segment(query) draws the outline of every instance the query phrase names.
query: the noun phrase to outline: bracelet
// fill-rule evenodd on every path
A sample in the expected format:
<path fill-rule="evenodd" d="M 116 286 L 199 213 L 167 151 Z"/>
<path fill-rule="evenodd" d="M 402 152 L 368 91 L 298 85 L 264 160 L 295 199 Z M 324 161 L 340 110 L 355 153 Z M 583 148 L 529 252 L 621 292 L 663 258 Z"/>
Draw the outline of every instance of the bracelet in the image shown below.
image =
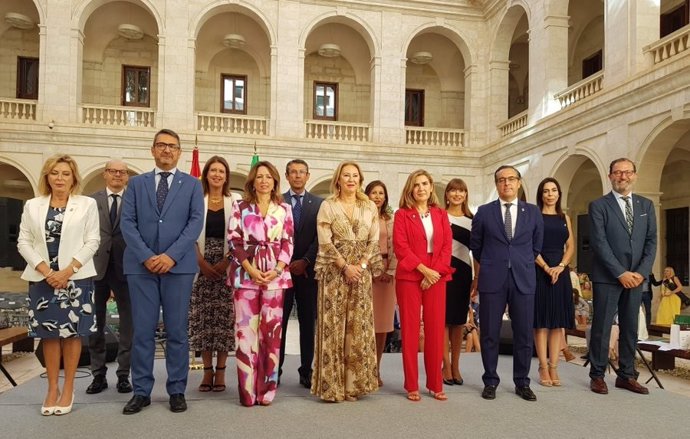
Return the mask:
<path fill-rule="evenodd" d="M 560 267 L 565 268 L 566 265 L 562 262 L 561 262 L 557 265 Z"/>
<path fill-rule="evenodd" d="M 50 269 L 48 273 L 45 275 L 43 276 L 47 278 L 48 277 L 55 272 L 54 271 L 53 269 Z"/>

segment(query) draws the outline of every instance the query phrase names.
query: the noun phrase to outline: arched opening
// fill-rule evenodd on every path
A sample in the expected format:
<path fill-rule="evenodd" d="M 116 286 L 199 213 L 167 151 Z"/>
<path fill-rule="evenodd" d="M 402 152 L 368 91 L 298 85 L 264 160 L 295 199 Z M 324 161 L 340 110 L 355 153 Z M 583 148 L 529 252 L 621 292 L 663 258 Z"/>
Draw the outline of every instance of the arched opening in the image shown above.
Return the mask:
<path fill-rule="evenodd" d="M 0 182 L 0 267 L 11 267 L 18 270 L 24 268 L 25 262 L 17 250 L 17 241 L 24 201 L 34 197 L 34 190 L 29 179 L 21 170 L 10 164 L 0 162 L 0 174 L 2 178 Z"/>
<path fill-rule="evenodd" d="M 309 191 L 311 193 L 315 195 L 319 196 L 323 198 L 330 196 L 330 190 L 331 178 L 323 180 L 313 186 Z"/>
<path fill-rule="evenodd" d="M 39 88 L 39 55 L 40 39 L 38 26 L 40 22 L 39 14 L 32 0 L 5 0 L 0 5 L 0 16 L 4 19 L 0 24 L 0 63 L 3 67 L 0 71 L 0 98 L 37 100 Z M 30 119 L 35 117 L 34 109 L 30 111 Z"/>
<path fill-rule="evenodd" d="M 570 2 L 568 10 L 571 25 L 569 29 L 569 46 L 568 85 L 572 85 L 585 78 L 594 74 L 604 69 L 604 4 L 599 0 L 583 0 L 578 2 Z"/>

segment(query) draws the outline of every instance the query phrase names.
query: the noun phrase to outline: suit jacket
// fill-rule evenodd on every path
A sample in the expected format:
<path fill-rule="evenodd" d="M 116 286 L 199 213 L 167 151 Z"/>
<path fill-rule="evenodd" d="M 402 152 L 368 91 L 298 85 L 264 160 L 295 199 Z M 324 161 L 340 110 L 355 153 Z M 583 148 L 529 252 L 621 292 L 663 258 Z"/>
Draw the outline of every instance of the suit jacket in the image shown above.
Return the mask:
<path fill-rule="evenodd" d="M 637 272 L 645 276 L 652 272 L 652 266 L 655 258 L 657 242 L 657 234 L 655 210 L 652 201 L 639 195 L 632 194 L 633 216 L 633 226 L 632 235 L 628 234 L 627 225 L 624 215 L 613 193 L 610 193 L 590 203 L 589 208 L 591 243 L 595 258 L 590 278 L 594 282 L 600 283 L 619 284 L 618 277 L 625 271 Z M 641 291 L 642 284 L 634 290 Z"/>
<path fill-rule="evenodd" d="M 516 224 L 512 240 L 508 240 L 505 230 L 503 216 L 503 210 L 499 199 L 479 207 L 473 219 L 470 242 L 470 246 L 474 259 L 480 263 L 478 289 L 480 293 L 492 293 L 500 291 L 503 287 L 507 276 L 512 272 L 517 287 L 522 294 L 535 294 L 536 284 L 535 258 L 541 251 L 543 240 L 543 217 L 537 206 L 518 200 Z"/>
<path fill-rule="evenodd" d="M 204 198 L 204 218 L 202 228 L 199 236 L 197 240 L 197 245 L 201 254 L 204 255 L 205 247 L 206 218 L 208 211 L 208 194 Z M 227 230 L 229 216 L 232 215 L 233 203 L 240 200 L 240 197 L 236 194 L 233 193 L 229 196 L 224 196 L 224 209 L 225 225 L 224 230 Z M 226 238 L 224 241 L 224 255 L 227 255 L 228 251 L 228 243 Z"/>
<path fill-rule="evenodd" d="M 70 278 L 75 280 L 88 278 L 97 275 L 92 258 L 98 248 L 100 239 L 98 214 L 96 203 L 92 198 L 78 195 L 70 195 L 67 203 L 62 226 L 60 243 L 58 253 L 58 268 L 63 269 L 71 263 L 73 258 L 77 260 L 83 265 L 78 273 L 73 274 Z M 45 277 L 34 268 L 42 262 L 48 263 L 49 259 L 45 236 L 45 224 L 51 196 L 42 196 L 26 201 L 21 220 L 17 249 L 28 264 L 20 278 L 28 281 L 37 282 L 42 281 Z"/>
<path fill-rule="evenodd" d="M 386 272 L 388 275 L 395 276 L 396 271 L 397 267 L 397 259 L 395 255 L 394 247 L 393 243 L 394 227 L 394 217 L 392 216 L 391 218 L 385 221 L 385 225 L 387 234 L 387 243 L 386 241 L 388 259 L 387 264 L 387 268 Z M 386 263 L 384 261 L 384 267 L 386 267 Z"/>
<path fill-rule="evenodd" d="M 126 245 L 120 229 L 120 221 L 124 192 L 119 201 L 120 205 L 115 224 L 111 225 L 107 191 L 104 189 L 89 196 L 96 200 L 100 226 L 100 244 L 98 249 L 93 258 L 94 263 L 97 274 L 94 280 L 101 280 L 105 275 L 112 259 L 114 273 L 113 274 L 118 281 L 126 281 L 123 269 L 123 256 Z"/>
<path fill-rule="evenodd" d="M 143 263 L 152 256 L 164 253 L 177 262 L 169 272 L 173 274 L 190 274 L 198 272 L 198 264 L 194 247 L 202 228 L 204 217 L 204 205 L 202 188 L 199 180 L 178 170 L 175 174 L 162 210 L 157 209 L 155 175 L 153 171 L 136 176 L 131 178 L 124 197 L 120 223 L 121 230 L 127 246 L 124 255 L 124 274 L 150 274 Z"/>
<path fill-rule="evenodd" d="M 294 249 L 292 257 L 292 261 L 303 259 L 308 260 L 307 270 L 308 278 L 314 279 L 314 266 L 318 249 L 318 240 L 316 222 L 317 215 L 323 199 L 306 191 L 304 191 L 302 201 L 302 211 L 299 226 L 295 227 L 294 234 Z M 290 191 L 288 191 L 282 195 L 286 203 L 292 207 Z"/>
<path fill-rule="evenodd" d="M 395 218 L 393 222 L 393 246 L 397 260 L 396 279 L 422 282 L 423 276 L 416 268 L 422 261 L 419 256 L 427 254 L 427 236 L 420 216 L 416 208 L 400 208 L 395 214 Z M 452 246 L 452 234 L 448 217 L 445 211 L 438 207 L 433 206 L 429 208 L 433 226 L 433 253 L 430 268 L 438 272 L 441 276 L 441 281 L 449 281 L 454 270 L 450 265 Z"/>

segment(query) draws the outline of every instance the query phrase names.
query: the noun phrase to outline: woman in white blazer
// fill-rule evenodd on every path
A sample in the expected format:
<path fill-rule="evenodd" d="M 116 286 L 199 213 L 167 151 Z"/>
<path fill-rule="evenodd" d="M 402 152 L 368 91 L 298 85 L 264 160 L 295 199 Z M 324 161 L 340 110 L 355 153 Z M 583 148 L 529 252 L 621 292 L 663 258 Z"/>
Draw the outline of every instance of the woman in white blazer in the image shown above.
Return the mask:
<path fill-rule="evenodd" d="M 76 163 L 69 155 L 58 155 L 48 159 L 43 166 L 39 183 L 39 192 L 43 195 L 26 202 L 22 216 L 18 241 L 18 251 L 28 264 L 21 277 L 29 282 L 30 309 L 29 335 L 43 339 L 43 351 L 48 380 L 48 391 L 41 409 L 43 415 L 63 415 L 71 412 L 74 396 L 74 378 L 81 352 L 82 338 L 96 331 L 93 303 L 94 284 L 92 279 L 96 274 L 92 258 L 98 248 L 100 240 L 97 205 L 93 198 L 78 195 L 81 180 Z M 58 382 L 61 359 L 64 363 L 65 374 L 63 386 L 61 391 Z"/>
<path fill-rule="evenodd" d="M 189 316 L 189 336 L 190 350 L 201 351 L 204 368 L 204 374 L 198 390 L 202 392 L 220 392 L 225 390 L 225 371 L 228 352 L 235 349 L 234 322 L 235 324 L 232 290 L 226 286 L 226 271 L 229 264 L 226 234 L 229 216 L 232 211 L 233 202 L 240 197 L 230 193 L 229 182 L 229 166 L 226 160 L 219 156 L 213 156 L 205 163 L 201 179 L 204 194 L 205 212 L 204 224 L 197 242 L 197 258 L 200 268 L 200 272 L 195 282 L 191 298 Z M 212 355 L 216 352 L 216 366 L 214 371 Z"/>

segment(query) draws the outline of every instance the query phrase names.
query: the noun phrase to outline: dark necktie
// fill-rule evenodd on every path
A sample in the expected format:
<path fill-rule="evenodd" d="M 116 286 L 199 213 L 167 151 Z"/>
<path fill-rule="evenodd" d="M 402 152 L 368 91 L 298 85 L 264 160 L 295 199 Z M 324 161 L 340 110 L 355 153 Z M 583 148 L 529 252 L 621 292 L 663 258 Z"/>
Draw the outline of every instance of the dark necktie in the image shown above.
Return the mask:
<path fill-rule="evenodd" d="M 160 179 L 157 188 L 156 195 L 157 203 L 159 211 L 162 211 L 163 206 L 169 190 L 168 183 L 168 177 L 172 174 L 169 172 L 159 172 Z"/>
<path fill-rule="evenodd" d="M 302 212 L 302 206 L 301 201 L 302 195 L 293 194 L 292 196 L 295 200 L 295 204 L 293 208 L 293 219 L 295 227 L 295 229 L 299 226 Z"/>
<path fill-rule="evenodd" d="M 622 196 L 621 199 L 624 200 L 625 204 L 625 218 L 627 226 L 628 232 L 630 234 L 632 234 L 633 224 L 633 217 L 632 208 L 629 196 Z"/>
<path fill-rule="evenodd" d="M 506 209 L 505 211 L 504 218 L 504 226 L 506 235 L 509 241 L 512 240 L 513 235 L 512 226 L 512 217 L 510 209 L 513 203 L 505 203 L 504 205 Z"/>
<path fill-rule="evenodd" d="M 109 213 L 110 218 L 111 226 L 114 226 L 117 218 L 118 206 L 118 201 L 119 195 L 115 194 L 111 194 L 112 201 Z"/>

